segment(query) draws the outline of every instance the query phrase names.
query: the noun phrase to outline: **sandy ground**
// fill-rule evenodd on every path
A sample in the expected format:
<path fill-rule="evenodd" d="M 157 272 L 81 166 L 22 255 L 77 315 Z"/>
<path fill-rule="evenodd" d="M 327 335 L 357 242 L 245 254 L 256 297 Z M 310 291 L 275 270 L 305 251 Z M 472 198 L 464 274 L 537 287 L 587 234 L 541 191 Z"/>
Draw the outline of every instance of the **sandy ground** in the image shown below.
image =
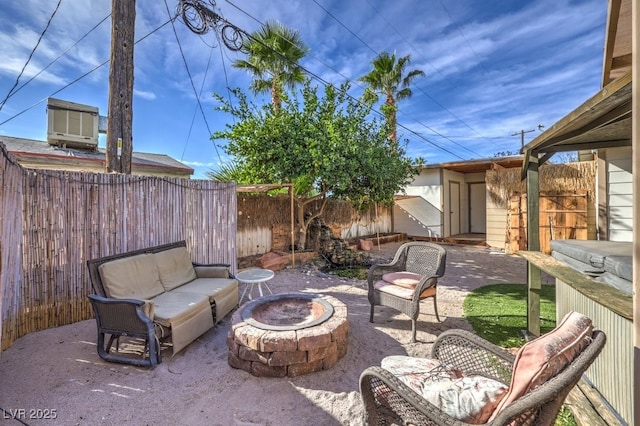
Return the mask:
<path fill-rule="evenodd" d="M 426 356 L 435 337 L 443 331 L 452 328 L 471 328 L 462 317 L 462 302 L 466 293 L 479 286 L 492 283 L 526 283 L 526 262 L 521 258 L 479 247 L 445 245 L 448 252 L 446 272 L 438 286 L 438 306 L 442 322 L 437 324 L 430 299 L 424 303 L 418 326 L 417 343 L 410 344 L 410 321 L 406 316 L 389 308 L 377 307 L 374 324 L 368 322 L 369 306 L 366 295 L 366 281 L 346 279 L 320 272 L 313 265 L 277 272 L 269 286 L 274 293 L 293 292 L 318 292 L 336 297 L 347 305 L 350 328 L 348 353 L 332 369 L 293 378 L 257 378 L 244 371 L 231 368 L 227 362 L 226 336 L 230 326 L 230 316 L 172 358 L 169 349 L 163 351 L 163 362 L 152 370 L 105 362 L 97 356 L 95 321 L 89 320 L 62 327 L 32 333 L 21 338 L 0 355 L 0 409 L 0 424 L 118 425 L 122 424 L 145 425 L 361 425 L 362 408 L 358 388 L 358 377 L 367 366 L 376 365 L 387 355 Z M 374 258 L 390 260 L 400 243 L 389 243 L 373 249 L 371 254 Z"/>

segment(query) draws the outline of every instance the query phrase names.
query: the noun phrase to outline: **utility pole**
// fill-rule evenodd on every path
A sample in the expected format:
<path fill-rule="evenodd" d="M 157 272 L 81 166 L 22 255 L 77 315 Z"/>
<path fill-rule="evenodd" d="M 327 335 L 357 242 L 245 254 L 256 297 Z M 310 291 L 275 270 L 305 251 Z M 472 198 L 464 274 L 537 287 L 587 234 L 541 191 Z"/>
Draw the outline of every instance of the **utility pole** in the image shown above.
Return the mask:
<path fill-rule="evenodd" d="M 521 148 L 525 147 L 524 146 L 524 137 L 525 133 L 535 132 L 535 129 L 530 129 L 532 130 L 522 130 L 511 135 L 511 136 L 515 136 L 520 135 L 521 137 Z"/>
<path fill-rule="evenodd" d="M 112 15 L 111 50 L 109 80 L 109 94 L 107 128 L 106 157 L 105 171 L 131 174 L 132 146 L 132 111 L 133 89 L 133 65 L 135 14 L 135 0 L 112 0 Z"/>

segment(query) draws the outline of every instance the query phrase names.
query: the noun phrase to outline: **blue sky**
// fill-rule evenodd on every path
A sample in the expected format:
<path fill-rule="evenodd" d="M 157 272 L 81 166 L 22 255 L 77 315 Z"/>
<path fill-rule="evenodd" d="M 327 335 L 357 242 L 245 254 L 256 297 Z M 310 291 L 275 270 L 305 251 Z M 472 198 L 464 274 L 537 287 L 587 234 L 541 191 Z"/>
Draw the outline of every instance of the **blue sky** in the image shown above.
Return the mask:
<path fill-rule="evenodd" d="M 407 155 L 435 163 L 493 157 L 498 152 L 520 150 L 520 130 L 536 130 L 525 135 L 525 143 L 540 133 L 536 126 L 553 124 L 600 89 L 607 4 L 606 0 L 402 0 L 395 2 L 376 0 L 217 0 L 216 12 L 238 27 L 252 33 L 268 20 L 276 20 L 297 31 L 311 50 L 301 65 L 317 78 L 315 84 L 352 82 L 351 96 L 359 97 L 364 87 L 356 80 L 368 72 L 375 56 L 383 51 L 412 56 L 408 69 L 421 69 L 427 75 L 414 81 L 412 97 L 399 103 L 399 136 L 409 140 Z M 222 148 L 210 140 L 210 134 L 233 120 L 230 116 L 215 110 L 214 93 L 227 94 L 226 86 L 248 90 L 250 76 L 230 65 L 241 56 L 220 45 L 213 31 L 200 36 L 190 31 L 180 19 L 166 24 L 177 8 L 178 0 L 136 0 L 136 39 L 134 64 L 133 139 L 134 151 L 164 153 L 194 168 L 194 178 L 205 178 L 205 172 L 229 161 Z M 100 115 L 107 115 L 109 62 L 110 48 L 111 0 L 62 0 L 59 8 L 18 83 L 19 90 L 12 95 L 0 111 L 0 131 L 2 135 L 46 140 L 46 98 L 51 97 L 99 107 Z M 0 12 L 0 101 L 8 95 L 58 2 L 51 0 L 2 0 Z M 270 100 L 259 96 L 259 104 Z"/>

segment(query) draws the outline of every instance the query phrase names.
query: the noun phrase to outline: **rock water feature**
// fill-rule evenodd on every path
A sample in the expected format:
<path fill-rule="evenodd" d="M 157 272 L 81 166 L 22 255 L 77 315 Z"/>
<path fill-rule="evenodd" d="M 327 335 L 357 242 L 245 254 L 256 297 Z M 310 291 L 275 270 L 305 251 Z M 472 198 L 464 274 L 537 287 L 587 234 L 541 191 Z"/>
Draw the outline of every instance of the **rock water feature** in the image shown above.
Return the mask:
<path fill-rule="evenodd" d="M 322 219 L 318 218 L 313 221 L 308 230 L 307 243 L 307 247 L 316 251 L 333 267 L 362 267 L 369 266 L 371 261 L 369 255 L 365 252 L 351 249 L 346 241 L 342 239 L 334 237 L 331 228 L 326 225 Z"/>

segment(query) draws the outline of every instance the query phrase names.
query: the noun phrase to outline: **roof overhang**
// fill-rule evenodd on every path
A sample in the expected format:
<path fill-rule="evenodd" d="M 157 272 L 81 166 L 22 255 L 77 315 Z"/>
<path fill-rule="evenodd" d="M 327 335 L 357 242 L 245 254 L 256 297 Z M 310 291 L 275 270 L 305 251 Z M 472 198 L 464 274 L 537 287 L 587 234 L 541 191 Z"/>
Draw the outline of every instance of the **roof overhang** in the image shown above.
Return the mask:
<path fill-rule="evenodd" d="M 486 159 L 469 160 L 457 162 L 449 162 L 433 164 L 426 164 L 420 167 L 421 170 L 428 169 L 440 169 L 449 170 L 465 174 L 486 172 L 488 170 L 493 170 L 497 168 L 509 168 L 520 167 L 523 162 L 523 156 L 510 156 L 508 157 L 497 157 Z"/>
<path fill-rule="evenodd" d="M 610 83 L 581 105 L 522 148 L 525 159 L 523 166 L 523 175 L 533 155 L 538 159 L 539 164 L 543 164 L 556 152 L 591 150 L 632 145 L 632 75 L 630 71 Z"/>
<path fill-rule="evenodd" d="M 631 69 L 632 63 L 632 0 L 609 0 L 605 38 L 602 78 L 602 86 L 605 86 Z"/>

